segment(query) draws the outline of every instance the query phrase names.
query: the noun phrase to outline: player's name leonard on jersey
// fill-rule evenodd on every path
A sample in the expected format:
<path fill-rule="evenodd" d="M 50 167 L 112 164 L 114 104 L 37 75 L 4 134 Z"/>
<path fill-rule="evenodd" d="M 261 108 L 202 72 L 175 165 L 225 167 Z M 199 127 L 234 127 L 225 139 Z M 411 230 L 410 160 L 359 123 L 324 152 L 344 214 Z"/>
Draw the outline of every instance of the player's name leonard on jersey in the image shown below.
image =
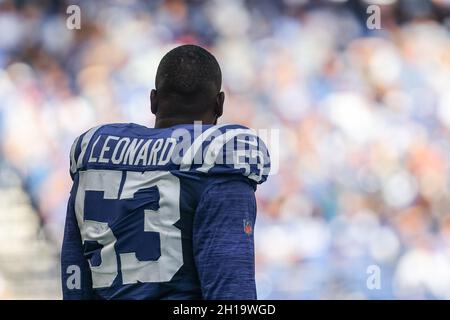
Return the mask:
<path fill-rule="evenodd" d="M 106 164 L 130 166 L 164 166 L 170 163 L 178 165 L 182 165 L 188 159 L 187 163 L 191 163 L 203 165 L 205 161 L 222 164 L 229 164 L 233 166 L 241 161 L 250 164 L 259 164 L 264 156 L 259 155 L 267 150 L 259 151 L 260 145 L 254 142 L 254 140 L 241 138 L 229 142 L 218 140 L 206 141 L 206 146 L 204 150 L 194 148 L 191 141 L 181 140 L 173 137 L 157 138 L 143 138 L 121 137 L 113 135 L 103 134 L 97 137 L 93 144 L 87 161 L 91 164 Z M 254 151 L 258 151 L 255 155 Z"/>
<path fill-rule="evenodd" d="M 176 139 L 172 137 L 153 139 L 122 137 L 111 135 L 100 135 L 94 143 L 89 156 L 88 163 L 99 163 L 119 165 L 132 165 L 137 166 L 156 165 L 161 166 L 165 165 L 172 159 L 173 152 L 177 143 Z"/>

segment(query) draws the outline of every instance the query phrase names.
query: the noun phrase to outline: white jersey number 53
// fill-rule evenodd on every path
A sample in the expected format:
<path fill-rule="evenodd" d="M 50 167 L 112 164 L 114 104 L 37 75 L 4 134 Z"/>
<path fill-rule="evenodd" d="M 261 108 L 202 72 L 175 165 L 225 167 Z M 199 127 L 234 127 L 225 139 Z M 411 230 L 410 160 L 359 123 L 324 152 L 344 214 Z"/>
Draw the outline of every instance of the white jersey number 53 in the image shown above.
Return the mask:
<path fill-rule="evenodd" d="M 183 264 L 181 232 L 174 224 L 180 219 L 180 209 L 179 205 L 180 191 L 180 184 L 179 179 L 167 171 L 127 172 L 122 191 L 119 196 L 122 173 L 121 171 L 105 170 L 88 170 L 79 172 L 79 183 L 75 199 L 75 211 L 83 242 L 88 241 L 95 241 L 103 246 L 100 253 L 101 259 L 101 265 L 94 266 L 89 262 L 92 275 L 93 288 L 110 287 L 118 275 L 118 259 L 120 259 L 123 284 L 131 284 L 139 282 L 165 282 L 170 281 Z M 103 191 L 105 199 L 117 200 L 132 199 L 139 190 L 155 186 L 158 188 L 160 197 L 158 210 L 144 210 L 144 223 L 143 228 L 145 232 L 158 232 L 160 236 L 160 250 L 161 254 L 158 260 L 140 261 L 136 256 L 136 252 L 125 252 L 117 254 L 115 247 L 117 240 L 108 223 L 84 219 L 84 208 L 86 191 Z"/>

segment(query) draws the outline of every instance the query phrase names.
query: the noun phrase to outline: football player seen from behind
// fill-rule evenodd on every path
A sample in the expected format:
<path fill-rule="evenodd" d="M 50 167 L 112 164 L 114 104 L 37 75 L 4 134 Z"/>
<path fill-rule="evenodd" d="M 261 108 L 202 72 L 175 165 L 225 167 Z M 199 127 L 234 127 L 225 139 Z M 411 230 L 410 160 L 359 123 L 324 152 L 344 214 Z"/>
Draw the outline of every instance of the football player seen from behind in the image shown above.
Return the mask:
<path fill-rule="evenodd" d="M 70 152 L 70 171 L 73 183 L 68 204 L 61 260 L 63 299 L 256 299 L 254 243 L 253 231 L 256 215 L 255 193 L 257 185 L 265 181 L 270 169 L 269 154 L 264 144 L 253 131 L 243 126 L 216 124 L 223 111 L 224 94 L 221 90 L 221 70 L 215 58 L 203 48 L 192 45 L 185 45 L 173 49 L 163 57 L 157 71 L 155 89 L 151 93 L 151 111 L 156 117 L 154 129 L 135 124 L 106 124 L 90 129 L 75 140 Z"/>

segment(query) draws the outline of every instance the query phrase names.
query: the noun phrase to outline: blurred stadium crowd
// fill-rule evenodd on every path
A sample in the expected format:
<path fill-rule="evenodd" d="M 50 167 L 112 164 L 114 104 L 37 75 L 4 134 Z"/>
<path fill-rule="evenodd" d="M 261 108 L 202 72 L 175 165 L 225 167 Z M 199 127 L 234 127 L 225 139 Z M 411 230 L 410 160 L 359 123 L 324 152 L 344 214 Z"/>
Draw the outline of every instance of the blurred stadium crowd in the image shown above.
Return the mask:
<path fill-rule="evenodd" d="M 258 189 L 258 220 L 255 230 L 257 250 L 257 281 L 259 298 L 290 299 L 328 298 L 413 298 L 450 299 L 450 18 L 450 1 L 381 1 L 381 30 L 368 30 L 366 6 L 376 1 L 239 0 L 193 1 L 170 0 L 146 1 L 123 0 L 106 1 L 16 1 L 0 0 L 0 254 L 0 298 L 60 298 L 57 285 L 50 285 L 59 281 L 58 256 L 71 180 L 68 173 L 68 151 L 75 137 L 92 126 L 102 123 L 127 121 L 152 126 L 153 118 L 149 110 L 149 92 L 154 86 L 156 67 L 163 54 L 180 43 L 202 44 L 216 55 L 222 67 L 227 98 L 224 122 L 240 123 L 250 127 L 280 129 L 279 171 Z M 66 29 L 66 7 L 77 3 L 81 9 L 81 30 Z M 377 265 L 381 271 L 381 289 L 371 290 L 367 286 L 367 267 Z M 27 273 L 34 275 L 34 285 L 22 282 Z"/>

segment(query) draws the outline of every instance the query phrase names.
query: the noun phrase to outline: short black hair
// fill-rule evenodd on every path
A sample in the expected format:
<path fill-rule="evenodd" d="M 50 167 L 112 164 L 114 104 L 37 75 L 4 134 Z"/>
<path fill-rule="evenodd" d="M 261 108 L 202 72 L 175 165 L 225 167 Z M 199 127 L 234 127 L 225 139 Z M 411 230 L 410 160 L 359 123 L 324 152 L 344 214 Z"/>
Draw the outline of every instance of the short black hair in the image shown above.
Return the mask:
<path fill-rule="evenodd" d="M 215 96 L 220 92 L 222 80 L 221 70 L 219 64 L 214 56 L 202 47 L 195 45 L 183 45 L 175 48 L 168 52 L 162 59 L 157 70 L 155 85 L 157 90 L 160 95 L 180 96 L 184 98 L 192 97 L 194 99 L 201 97 Z"/>

